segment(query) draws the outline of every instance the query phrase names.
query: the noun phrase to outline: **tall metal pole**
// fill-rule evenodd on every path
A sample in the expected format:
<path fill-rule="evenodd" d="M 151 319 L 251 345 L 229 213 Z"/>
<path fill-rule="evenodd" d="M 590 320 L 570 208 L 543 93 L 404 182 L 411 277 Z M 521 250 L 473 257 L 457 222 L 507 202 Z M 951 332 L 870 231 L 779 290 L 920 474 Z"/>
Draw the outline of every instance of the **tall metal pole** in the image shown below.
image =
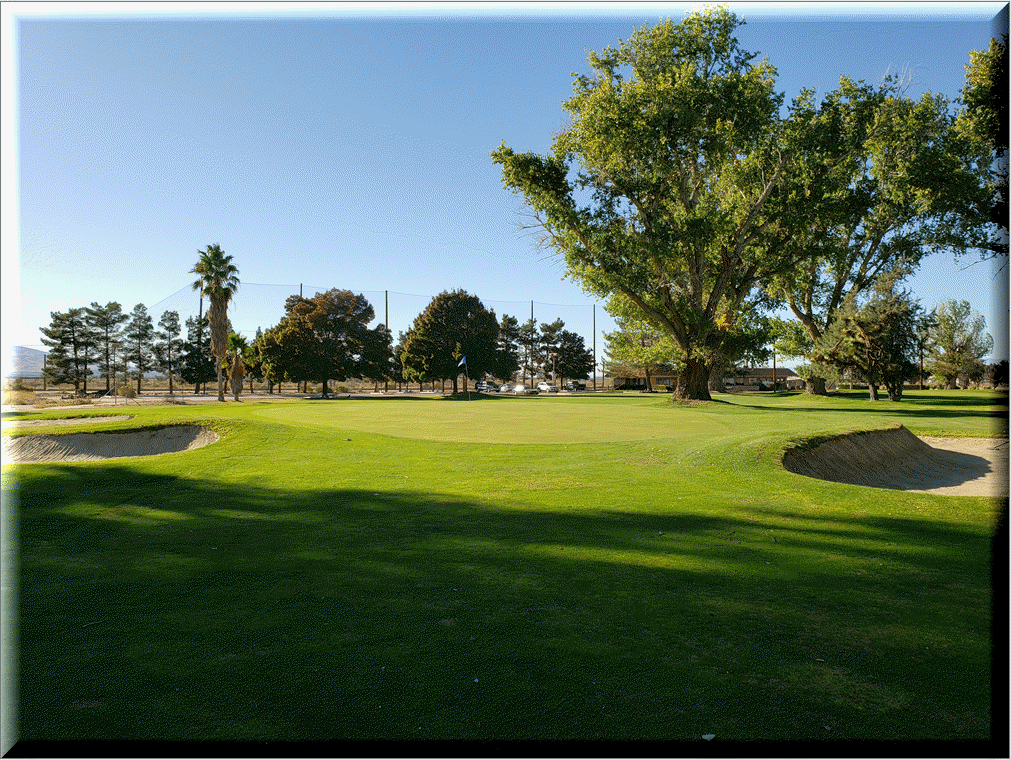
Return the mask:
<path fill-rule="evenodd" d="M 597 374 L 596 338 L 595 313 L 596 304 L 594 302 L 593 307 L 593 355 L 594 359 L 593 370 L 593 388 L 595 392 L 597 388 L 596 380 Z"/>
<path fill-rule="evenodd" d="M 388 289 L 385 292 L 385 327 L 388 332 L 389 330 L 388 305 Z M 388 377 L 385 377 L 384 382 L 384 393 L 388 393 L 388 389 L 389 381 Z"/>

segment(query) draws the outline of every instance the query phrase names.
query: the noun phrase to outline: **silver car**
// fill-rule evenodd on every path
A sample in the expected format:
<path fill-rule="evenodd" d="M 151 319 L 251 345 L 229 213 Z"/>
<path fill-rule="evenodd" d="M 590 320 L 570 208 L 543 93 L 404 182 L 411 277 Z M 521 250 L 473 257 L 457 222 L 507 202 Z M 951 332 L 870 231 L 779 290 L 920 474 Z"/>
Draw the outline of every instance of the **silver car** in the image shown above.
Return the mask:
<path fill-rule="evenodd" d="M 525 385 L 519 384 L 513 388 L 511 392 L 515 395 L 536 395 L 540 392 L 538 390 Z"/>

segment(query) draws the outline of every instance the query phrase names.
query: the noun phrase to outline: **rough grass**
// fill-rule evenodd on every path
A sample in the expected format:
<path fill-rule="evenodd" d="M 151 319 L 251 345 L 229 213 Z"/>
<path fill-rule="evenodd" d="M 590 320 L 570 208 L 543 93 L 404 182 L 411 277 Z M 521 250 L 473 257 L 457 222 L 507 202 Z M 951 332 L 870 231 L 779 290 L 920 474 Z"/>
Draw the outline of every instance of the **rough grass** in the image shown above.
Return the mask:
<path fill-rule="evenodd" d="M 18 502 L 20 677 L 19 724 L 21 739 L 699 739 L 859 739 L 984 740 L 991 737 L 992 540 L 1006 500 L 901 493 L 825 482 L 787 473 L 778 462 L 784 448 L 806 437 L 902 424 L 919 435 L 1006 435 L 1007 395 L 923 392 L 896 404 L 867 402 L 857 393 L 817 400 L 800 395 L 726 397 L 729 401 L 686 409 L 649 396 L 508 398 L 470 404 L 433 399 L 252 403 L 131 410 L 136 419 L 102 426 L 103 430 L 184 421 L 211 425 L 224 439 L 191 453 L 109 462 L 4 467 L 4 493 Z"/>

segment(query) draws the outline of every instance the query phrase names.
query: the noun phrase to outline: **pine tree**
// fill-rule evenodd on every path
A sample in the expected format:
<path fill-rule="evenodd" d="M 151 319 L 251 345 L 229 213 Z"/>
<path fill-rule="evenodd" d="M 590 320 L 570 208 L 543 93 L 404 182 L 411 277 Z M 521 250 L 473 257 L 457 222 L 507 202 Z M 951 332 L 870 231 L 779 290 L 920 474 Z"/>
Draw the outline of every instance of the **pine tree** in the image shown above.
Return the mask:
<path fill-rule="evenodd" d="M 86 391 L 86 379 L 92 372 L 88 365 L 89 353 L 94 347 L 94 337 L 87 325 L 84 308 L 72 308 L 65 312 L 51 312 L 52 322 L 48 328 L 40 328 L 43 335 L 42 342 L 51 349 L 48 353 L 44 374 L 49 381 L 55 384 L 73 384 L 76 392 L 81 392 L 82 382 Z"/>
<path fill-rule="evenodd" d="M 161 329 L 153 335 L 158 340 L 153 346 L 154 363 L 157 369 L 167 372 L 169 383 L 169 393 L 173 394 L 173 376 L 179 372 L 183 359 L 183 350 L 185 343 L 179 336 L 180 332 L 179 314 L 175 311 L 165 311 L 162 316 L 158 325 Z"/>
<path fill-rule="evenodd" d="M 152 320 L 143 304 L 137 304 L 130 315 L 130 319 L 125 328 L 125 359 L 133 365 L 137 374 L 137 393 L 140 394 L 144 374 L 153 368 L 155 360 L 152 348 L 155 332 Z"/>

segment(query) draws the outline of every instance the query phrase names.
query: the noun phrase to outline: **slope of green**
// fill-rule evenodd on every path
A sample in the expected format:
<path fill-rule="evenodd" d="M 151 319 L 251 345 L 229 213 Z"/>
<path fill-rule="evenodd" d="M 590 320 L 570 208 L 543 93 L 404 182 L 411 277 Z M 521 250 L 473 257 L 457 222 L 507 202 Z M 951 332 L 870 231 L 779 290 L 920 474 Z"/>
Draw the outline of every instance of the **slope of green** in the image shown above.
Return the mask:
<path fill-rule="evenodd" d="M 711 733 L 725 739 L 987 739 L 991 729 L 991 544 L 1005 500 L 916 494 L 823 482 L 787 473 L 778 460 L 789 442 L 844 431 L 904 425 L 918 435 L 1006 435 L 1007 397 L 984 393 L 914 393 L 900 404 L 871 404 L 855 393 L 831 398 L 736 396 L 704 406 L 675 406 L 658 396 L 494 398 L 471 403 L 442 400 L 376 400 L 143 408 L 129 421 L 100 425 L 109 430 L 185 421 L 212 425 L 224 438 L 200 450 L 157 457 L 3 468 L 4 499 L 17 504 L 21 739 L 332 739 L 337 738 L 688 739 Z"/>

